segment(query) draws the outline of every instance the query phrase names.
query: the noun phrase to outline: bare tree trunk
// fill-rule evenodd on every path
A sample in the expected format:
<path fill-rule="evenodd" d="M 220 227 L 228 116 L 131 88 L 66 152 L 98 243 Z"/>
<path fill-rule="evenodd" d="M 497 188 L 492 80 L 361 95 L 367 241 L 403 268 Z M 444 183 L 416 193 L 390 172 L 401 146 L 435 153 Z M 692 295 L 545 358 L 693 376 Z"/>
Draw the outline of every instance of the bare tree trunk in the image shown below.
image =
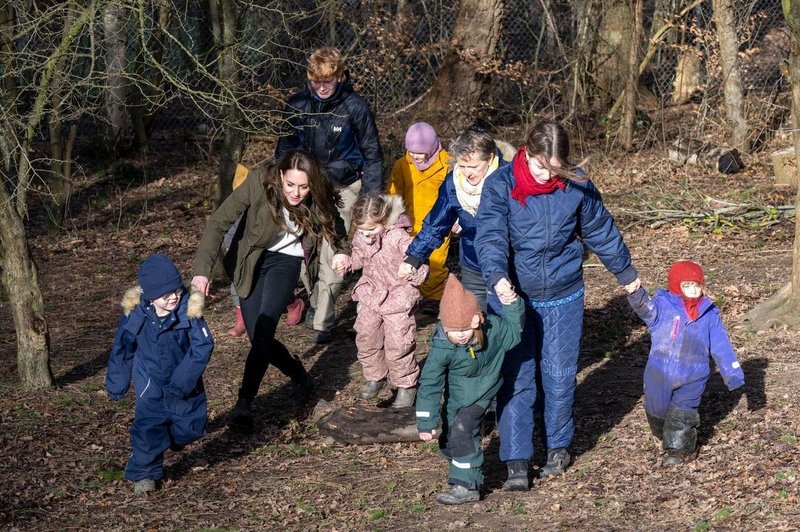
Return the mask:
<path fill-rule="evenodd" d="M 800 286 L 800 216 L 796 216 L 795 236 L 793 246 L 792 270 L 789 282 L 764 302 L 747 313 L 746 318 L 758 331 L 773 327 L 787 327 L 796 330 L 800 327 L 800 298 L 797 291 Z M 784 16 L 791 37 L 791 50 L 789 60 L 789 74 L 792 90 L 792 109 L 791 118 L 795 153 L 800 155 L 800 0 L 783 0 L 782 4 Z M 800 194 L 796 194 L 795 203 L 795 213 L 800 212 Z M 800 182 L 800 176 L 796 176 L 796 182 Z M 797 164 L 794 169 L 797 173 Z"/>
<path fill-rule="evenodd" d="M 624 118 L 621 125 L 622 140 L 624 148 L 629 151 L 633 148 L 633 131 L 636 112 L 638 77 L 638 70 L 640 42 L 640 37 L 643 31 L 642 25 L 643 21 L 643 0 L 633 0 L 632 8 L 633 14 L 631 32 L 631 41 L 629 45 L 627 68 L 627 79 L 625 91 L 626 95 L 626 100 Z"/>
<path fill-rule="evenodd" d="M 147 81 L 129 94 L 130 100 L 129 111 L 133 126 L 136 149 L 142 154 L 146 154 L 148 150 L 152 127 L 161 97 L 162 92 L 163 76 L 160 70 L 153 66 L 148 66 L 146 61 L 140 61 L 138 67 L 139 77 Z M 164 49 L 164 36 L 168 29 L 170 18 L 170 10 L 169 0 L 160 0 L 158 7 L 158 24 L 145 43 L 144 38 L 139 46 L 150 46 L 153 61 L 160 63 L 163 57 Z"/>
<path fill-rule="evenodd" d="M 126 121 L 126 110 L 125 105 L 127 88 L 125 79 L 127 39 L 125 30 L 126 20 L 125 9 L 119 1 L 109 1 L 103 9 L 103 30 L 106 49 L 106 75 L 107 85 L 105 96 L 106 115 L 108 122 L 104 140 L 106 150 L 117 155 L 121 150 L 125 135 Z"/>
<path fill-rule="evenodd" d="M 8 294 L 17 337 L 17 365 L 19 374 L 24 387 L 28 389 L 39 389 L 54 385 L 54 379 L 50 366 L 50 352 L 48 327 L 44 314 L 44 304 L 39 286 L 37 270 L 29 251 L 22 218 L 14 207 L 5 182 L 0 184 L 0 265 L 2 265 L 2 278 L 5 289 Z"/>
<path fill-rule="evenodd" d="M 738 56 L 738 44 L 732 0 L 712 0 L 713 16 L 717 31 L 717 36 L 720 48 L 720 60 L 722 68 L 726 113 L 729 121 L 731 146 L 746 154 L 749 150 L 748 128 Z"/>
<path fill-rule="evenodd" d="M 480 64 L 495 58 L 500 35 L 503 9 L 503 0 L 461 0 L 452 36 L 452 47 L 445 57 L 443 66 L 431 90 L 421 104 L 422 109 L 429 111 L 446 111 L 453 105 L 459 106 L 464 114 L 470 114 L 483 100 L 486 94 L 489 82 L 488 77 L 480 73 Z"/>
<path fill-rule="evenodd" d="M 245 135 L 242 129 L 242 115 L 237 103 L 239 66 L 235 48 L 237 24 L 235 0 L 221 0 L 219 4 L 221 20 L 221 27 L 219 48 L 221 49 L 219 64 L 219 72 L 220 78 L 227 88 L 230 103 L 226 107 L 225 128 L 223 148 L 221 155 L 220 167 L 215 190 L 214 206 L 218 207 L 232 191 L 232 183 L 236 166 L 242 159 L 245 143 Z"/>

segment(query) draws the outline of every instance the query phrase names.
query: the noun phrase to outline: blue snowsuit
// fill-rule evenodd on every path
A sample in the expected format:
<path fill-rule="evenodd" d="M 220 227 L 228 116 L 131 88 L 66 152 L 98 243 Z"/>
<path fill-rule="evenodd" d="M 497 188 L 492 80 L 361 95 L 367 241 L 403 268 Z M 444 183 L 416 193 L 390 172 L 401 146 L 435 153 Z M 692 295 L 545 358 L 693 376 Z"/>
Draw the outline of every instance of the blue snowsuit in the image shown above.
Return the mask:
<path fill-rule="evenodd" d="M 207 403 L 202 377 L 213 349 L 213 338 L 202 316 L 202 295 L 195 293 L 190 296 L 184 291 L 178 307 L 163 320 L 157 316 L 154 307 L 142 297 L 136 302 L 139 291 L 138 287 L 127 292 L 123 304 L 124 312 L 120 319 L 109 358 L 106 386 L 109 397 L 114 400 L 122 399 L 128 391 L 132 375 L 136 398 L 134 423 L 130 429 L 132 452 L 125 470 L 125 479 L 132 481 L 147 479 L 160 480 L 163 476 L 163 459 L 165 450 L 169 448 L 177 449 L 204 436 L 207 419 Z"/>
<path fill-rule="evenodd" d="M 724 382 L 731 391 L 744 385 L 744 374 L 735 354 L 717 308 L 707 297 L 703 296 L 698 306 L 698 317 L 694 321 L 688 316 L 682 297 L 660 289 L 652 300 L 643 287 L 639 289 L 628 296 L 629 304 L 650 329 L 651 348 L 644 374 L 644 400 L 645 410 L 653 433 L 662 440 L 665 450 L 672 449 L 689 453 L 693 452 L 696 444 L 696 428 L 699 423 L 698 409 L 704 389 L 710 375 L 709 354 L 714 358 Z"/>
<path fill-rule="evenodd" d="M 537 398 L 537 378 L 543 394 L 543 408 L 546 442 L 549 449 L 567 448 L 574 434 L 573 409 L 584 305 L 583 260 L 583 241 L 622 285 L 633 282 L 637 276 L 629 251 L 610 214 L 603 205 L 600 194 L 591 181 L 567 181 L 565 190 L 558 188 L 547 194 L 527 196 L 525 207 L 510 196 L 516 181 L 511 165 L 498 169 L 485 184 L 477 217 L 477 233 L 475 242 L 484 277 L 491 293 L 498 281 L 506 277 L 526 301 L 526 323 L 520 344 L 508 353 L 503 366 L 504 382 L 498 394 L 498 426 L 500 434 L 500 457 L 502 461 L 529 461 L 533 455 L 534 405 Z"/>

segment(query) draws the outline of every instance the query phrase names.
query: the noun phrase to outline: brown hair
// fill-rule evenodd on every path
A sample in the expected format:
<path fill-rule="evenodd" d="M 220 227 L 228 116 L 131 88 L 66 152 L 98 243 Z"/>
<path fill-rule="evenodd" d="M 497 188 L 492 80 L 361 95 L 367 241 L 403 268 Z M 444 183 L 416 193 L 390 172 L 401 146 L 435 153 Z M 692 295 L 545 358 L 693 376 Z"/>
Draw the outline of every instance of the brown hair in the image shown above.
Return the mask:
<path fill-rule="evenodd" d="M 563 178 L 579 181 L 585 181 L 588 179 L 575 171 L 577 166 L 569 162 L 570 148 L 570 143 L 568 134 L 563 126 L 559 123 L 551 121 L 543 121 L 535 125 L 528 134 L 525 144 L 526 152 L 528 157 L 539 157 L 540 163 L 553 174 Z M 560 163 L 560 167 L 552 166 L 549 161 L 554 158 Z"/>
<path fill-rule="evenodd" d="M 483 161 L 489 161 L 496 151 L 496 143 L 490 134 L 486 131 L 480 128 L 472 126 L 458 133 L 456 137 L 452 139 L 448 147 L 448 151 L 454 162 L 457 158 L 470 156 L 474 153 L 478 153 L 478 158 Z"/>
<path fill-rule="evenodd" d="M 308 60 L 307 77 L 310 81 L 323 81 L 341 78 L 344 73 L 344 63 L 341 53 L 337 48 L 329 47 L 323 47 L 316 50 L 310 55 Z"/>
<path fill-rule="evenodd" d="M 351 215 L 352 223 L 357 226 L 363 225 L 368 222 L 372 222 L 376 224 L 384 224 L 389 217 L 392 204 L 388 195 L 376 194 L 372 193 L 370 194 L 362 195 L 354 202 Z"/>
<path fill-rule="evenodd" d="M 335 228 L 335 219 L 338 214 L 337 209 L 343 205 L 339 194 L 322 172 L 317 161 L 310 153 L 299 150 L 287 151 L 274 165 L 266 169 L 263 181 L 266 193 L 268 206 L 275 223 L 285 230 L 287 230 L 282 211 L 285 207 L 292 221 L 298 224 L 306 234 L 320 234 L 331 243 L 338 239 Z M 309 194 L 299 205 L 293 206 L 288 203 L 283 192 L 282 173 L 291 169 L 303 172 L 308 176 Z"/>

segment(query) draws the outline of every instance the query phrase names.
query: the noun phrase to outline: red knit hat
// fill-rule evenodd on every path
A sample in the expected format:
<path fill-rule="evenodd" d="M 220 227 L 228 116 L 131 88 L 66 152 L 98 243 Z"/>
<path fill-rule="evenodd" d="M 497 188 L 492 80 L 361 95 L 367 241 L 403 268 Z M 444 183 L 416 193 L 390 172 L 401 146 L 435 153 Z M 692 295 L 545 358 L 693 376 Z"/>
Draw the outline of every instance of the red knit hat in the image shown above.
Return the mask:
<path fill-rule="evenodd" d="M 686 281 L 695 281 L 705 288 L 705 282 L 702 268 L 696 263 L 689 261 L 678 261 L 673 264 L 670 269 L 668 275 L 668 287 L 670 292 L 677 295 L 683 295 L 680 284 Z"/>
<path fill-rule="evenodd" d="M 471 326 L 473 318 L 476 314 L 481 316 L 481 309 L 474 294 L 464 288 L 462 284 L 454 274 L 450 273 L 446 282 L 440 304 L 439 318 L 445 331 L 452 330 L 461 330 Z"/>

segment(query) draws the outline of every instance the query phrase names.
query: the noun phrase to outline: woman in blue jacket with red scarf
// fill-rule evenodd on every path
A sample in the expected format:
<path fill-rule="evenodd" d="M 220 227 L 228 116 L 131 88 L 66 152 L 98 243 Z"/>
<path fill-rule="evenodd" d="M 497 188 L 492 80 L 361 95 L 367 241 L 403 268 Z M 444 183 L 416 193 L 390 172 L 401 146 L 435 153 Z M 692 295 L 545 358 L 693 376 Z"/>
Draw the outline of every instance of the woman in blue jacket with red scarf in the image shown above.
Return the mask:
<path fill-rule="evenodd" d="M 611 215 L 604 206 L 599 192 L 579 168 L 569 164 L 569 140 L 565 129 L 556 122 L 542 122 L 535 126 L 509 166 L 499 169 L 485 185 L 477 218 L 476 246 L 486 284 L 505 305 L 518 293 L 526 302 L 526 321 L 521 343 L 506 355 L 503 371 L 504 383 L 498 394 L 498 426 L 500 434 L 500 457 L 508 466 L 507 490 L 525 490 L 529 489 L 528 464 L 533 455 L 534 403 L 537 398 L 537 376 L 543 406 L 544 430 L 548 449 L 547 462 L 540 470 L 540 477 L 562 473 L 570 462 L 568 447 L 574 435 L 573 409 L 584 305 L 583 242 L 594 252 L 622 286 L 637 282 L 637 273 L 631 262 L 631 256 Z"/>

